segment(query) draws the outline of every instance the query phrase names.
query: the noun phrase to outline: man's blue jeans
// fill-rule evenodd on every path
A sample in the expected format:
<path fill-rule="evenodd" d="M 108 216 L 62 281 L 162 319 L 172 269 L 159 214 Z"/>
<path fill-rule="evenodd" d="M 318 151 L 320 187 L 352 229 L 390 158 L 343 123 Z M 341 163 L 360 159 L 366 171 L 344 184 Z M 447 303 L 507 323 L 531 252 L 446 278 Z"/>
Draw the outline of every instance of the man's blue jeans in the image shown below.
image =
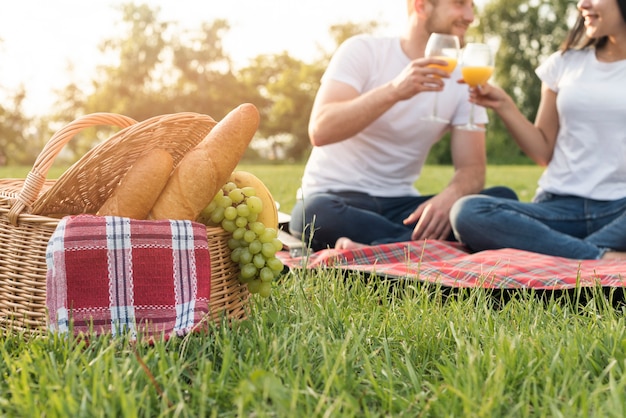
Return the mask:
<path fill-rule="evenodd" d="M 543 192 L 533 203 L 519 202 L 476 195 L 465 197 L 456 202 L 451 211 L 451 221 L 456 238 L 475 251 L 503 248 L 515 248 L 544 254 L 576 259 L 600 259 L 607 249 L 626 251 L 626 198 L 613 201 L 600 201 L 571 196 L 561 196 Z"/>
<path fill-rule="evenodd" d="M 365 193 L 357 192 L 330 192 L 315 194 L 305 199 L 297 201 L 291 213 L 290 233 L 298 238 L 303 237 L 305 243 L 310 244 L 312 250 L 316 251 L 327 248 L 333 248 L 338 238 L 347 237 L 357 242 L 367 244 L 377 244 L 395 242 L 410 241 L 412 232 L 415 225 L 404 225 L 402 221 L 421 204 L 433 196 L 374 197 Z M 481 192 L 489 195 L 499 197 L 517 199 L 516 193 L 506 187 L 495 187 Z M 454 240 L 452 233 L 448 239 Z"/>

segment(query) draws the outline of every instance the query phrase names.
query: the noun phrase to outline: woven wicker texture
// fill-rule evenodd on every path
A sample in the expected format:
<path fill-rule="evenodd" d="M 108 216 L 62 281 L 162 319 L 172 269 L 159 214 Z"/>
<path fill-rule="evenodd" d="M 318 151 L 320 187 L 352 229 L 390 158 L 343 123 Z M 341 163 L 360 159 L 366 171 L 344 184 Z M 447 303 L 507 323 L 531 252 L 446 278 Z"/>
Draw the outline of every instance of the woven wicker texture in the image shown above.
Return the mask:
<path fill-rule="evenodd" d="M 55 229 L 61 216 L 72 214 L 95 213 L 110 194 L 136 159 L 147 150 L 161 148 L 170 152 L 176 165 L 187 151 L 203 139 L 216 123 L 210 116 L 185 112 L 155 117 L 141 122 L 119 115 L 103 113 L 88 115 L 76 120 L 60 130 L 47 142 L 26 179 L 0 179 L 0 328 L 16 330 L 42 329 L 46 322 L 45 302 L 46 270 L 45 255 L 48 241 Z M 207 228 L 212 271 L 210 305 L 212 320 L 220 322 L 223 317 L 240 320 L 246 316 L 246 305 L 249 295 L 246 286 L 237 280 L 237 265 L 231 261 L 228 243 L 229 234 L 221 228 Z M 46 179 L 48 170 L 65 145 L 80 131 L 98 125 L 109 125 L 123 128 L 107 140 L 94 147 L 56 180 Z"/>

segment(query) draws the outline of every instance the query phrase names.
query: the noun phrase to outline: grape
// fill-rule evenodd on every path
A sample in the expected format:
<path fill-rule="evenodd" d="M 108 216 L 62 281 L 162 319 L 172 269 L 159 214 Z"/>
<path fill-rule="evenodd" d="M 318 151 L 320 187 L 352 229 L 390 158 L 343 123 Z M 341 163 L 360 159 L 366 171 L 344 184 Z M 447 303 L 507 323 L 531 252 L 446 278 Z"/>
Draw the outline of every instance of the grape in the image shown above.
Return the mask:
<path fill-rule="evenodd" d="M 238 215 L 245 218 L 250 215 L 250 210 L 247 204 L 245 203 L 240 203 L 236 208 Z"/>
<path fill-rule="evenodd" d="M 234 221 L 226 219 L 223 219 L 221 223 L 222 228 L 228 232 L 234 232 L 237 228 Z"/>
<path fill-rule="evenodd" d="M 271 282 L 261 282 L 259 286 L 258 293 L 261 296 L 265 298 L 269 297 L 271 293 Z"/>
<path fill-rule="evenodd" d="M 206 218 L 210 218 L 211 213 L 214 211 L 217 206 L 216 200 L 214 198 L 204 210 L 203 208 L 202 214 L 205 215 Z"/>
<path fill-rule="evenodd" d="M 241 189 L 243 194 L 247 197 L 257 196 L 256 195 L 256 191 L 253 187 L 249 186 L 246 186 Z"/>
<path fill-rule="evenodd" d="M 260 235 L 259 233 L 259 238 L 261 242 L 266 243 L 271 243 L 273 239 L 277 237 L 277 230 L 273 228 L 269 227 L 266 227 Z"/>
<path fill-rule="evenodd" d="M 231 260 L 236 263 L 238 263 L 240 262 L 240 258 L 243 251 L 244 250 L 240 247 L 233 249 L 231 253 Z"/>
<path fill-rule="evenodd" d="M 224 208 L 220 206 L 216 207 L 216 208 L 211 215 L 210 220 L 215 224 L 219 225 L 224 218 Z"/>
<path fill-rule="evenodd" d="M 225 208 L 232 206 L 233 202 L 232 201 L 228 196 L 221 194 L 221 197 L 219 193 L 218 195 L 219 197 L 217 201 L 217 205 L 220 207 Z"/>
<path fill-rule="evenodd" d="M 283 270 L 284 266 L 282 262 L 277 258 L 275 256 L 266 260 L 266 264 L 269 268 L 275 272 L 279 272 Z"/>
<path fill-rule="evenodd" d="M 246 201 L 251 213 L 255 213 L 258 214 L 262 212 L 263 205 L 262 201 L 259 197 L 255 196 L 250 196 Z"/>
<path fill-rule="evenodd" d="M 254 264 L 250 263 L 245 263 L 240 269 L 241 274 L 242 278 L 247 279 L 249 279 L 255 277 L 258 271 L 257 267 Z"/>
<path fill-rule="evenodd" d="M 238 227 L 242 228 L 246 226 L 248 223 L 248 219 L 244 217 L 237 217 L 235 221 L 235 223 Z"/>
<path fill-rule="evenodd" d="M 201 213 L 199 220 L 207 224 L 220 225 L 225 231 L 230 232 L 231 236 L 228 240 L 228 247 L 231 251 L 230 256 L 232 262 L 237 264 L 239 268 L 238 278 L 240 282 L 246 284 L 250 293 L 266 298 L 270 296 L 273 281 L 284 269 L 283 263 L 276 256 L 276 252 L 282 250 L 282 243 L 278 238 L 278 232 L 276 228 L 266 226 L 257 220 L 263 209 L 263 201 L 257 195 L 257 191 L 252 187 L 239 187 L 233 182 L 227 182 Z"/>
<path fill-rule="evenodd" d="M 253 256 L 253 258 L 252 263 L 259 269 L 267 268 L 265 267 L 266 263 L 266 260 L 262 253 L 258 253 Z"/>
<path fill-rule="evenodd" d="M 247 247 L 241 247 L 241 252 L 239 264 L 247 264 L 251 263 L 253 258 L 253 254 L 251 253 Z"/>
<path fill-rule="evenodd" d="M 244 241 L 250 243 L 256 239 L 257 237 L 257 235 L 254 231 L 250 230 L 246 230 L 243 237 Z"/>
<path fill-rule="evenodd" d="M 261 286 L 261 282 L 259 279 L 255 279 L 248 283 L 248 289 L 252 294 L 259 293 L 259 291 Z"/>
<path fill-rule="evenodd" d="M 233 233 L 232 237 L 237 240 L 242 240 L 244 235 L 247 230 L 247 229 L 243 227 L 238 227 Z"/>
<path fill-rule="evenodd" d="M 272 241 L 273 244 L 276 251 L 277 252 L 283 249 L 283 243 L 278 238 L 274 238 Z"/>
<path fill-rule="evenodd" d="M 240 188 L 235 188 L 228 193 L 228 197 L 232 200 L 232 202 L 236 204 L 240 204 L 244 199 L 244 195 Z"/>
<path fill-rule="evenodd" d="M 276 252 L 276 250 L 272 242 L 267 242 L 262 244 L 262 247 L 261 252 L 263 256 L 267 259 L 268 259 L 274 256 Z"/>
<path fill-rule="evenodd" d="M 263 224 L 263 223 L 256 221 L 258 222 L 252 222 L 249 226 L 250 230 L 254 231 L 254 232 L 256 235 L 260 236 L 264 233 L 265 229 L 265 227 Z"/>
<path fill-rule="evenodd" d="M 237 217 L 237 211 L 235 207 L 231 206 L 224 208 L 224 218 L 230 220 L 235 220 Z"/>
<path fill-rule="evenodd" d="M 223 192 L 228 193 L 234 189 L 238 188 L 237 187 L 237 185 L 233 182 L 227 182 L 222 188 Z"/>
<path fill-rule="evenodd" d="M 262 282 L 271 282 L 274 278 L 274 272 L 271 268 L 267 267 L 262 267 L 259 273 L 259 277 Z"/>
<path fill-rule="evenodd" d="M 249 249 L 252 254 L 257 254 L 261 252 L 262 250 L 262 246 L 263 244 L 257 239 L 255 239 L 249 243 Z"/>

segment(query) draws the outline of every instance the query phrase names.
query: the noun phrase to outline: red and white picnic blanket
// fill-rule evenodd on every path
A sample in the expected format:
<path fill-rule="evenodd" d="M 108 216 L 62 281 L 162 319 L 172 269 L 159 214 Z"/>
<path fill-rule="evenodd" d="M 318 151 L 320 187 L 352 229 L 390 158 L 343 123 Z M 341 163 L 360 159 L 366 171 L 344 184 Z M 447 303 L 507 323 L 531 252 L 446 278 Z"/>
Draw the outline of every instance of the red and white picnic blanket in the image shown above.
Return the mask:
<path fill-rule="evenodd" d="M 47 285 L 46 300 L 49 316 L 49 330 L 60 332 L 89 333 L 92 326 L 94 333 L 129 334 L 136 339 L 138 332 L 151 336 L 162 335 L 166 337 L 185 334 L 198 325 L 209 310 L 211 266 L 205 225 L 188 221 L 148 221 L 108 216 L 79 215 L 65 217 L 59 223 L 49 242 L 46 254 L 47 270 Z"/>
<path fill-rule="evenodd" d="M 477 287 L 507 289 L 531 288 L 548 290 L 567 289 L 583 286 L 626 287 L 626 261 L 576 260 L 545 255 L 512 249 L 491 250 L 470 254 L 465 247 L 458 243 L 445 241 L 425 240 L 372 246 L 349 250 L 324 250 L 302 257 L 291 257 L 288 252 L 277 253 L 285 265 L 291 268 L 337 268 L 349 271 L 357 271 L 376 274 L 383 277 L 415 279 L 419 281 L 435 283 L 450 287 Z"/>

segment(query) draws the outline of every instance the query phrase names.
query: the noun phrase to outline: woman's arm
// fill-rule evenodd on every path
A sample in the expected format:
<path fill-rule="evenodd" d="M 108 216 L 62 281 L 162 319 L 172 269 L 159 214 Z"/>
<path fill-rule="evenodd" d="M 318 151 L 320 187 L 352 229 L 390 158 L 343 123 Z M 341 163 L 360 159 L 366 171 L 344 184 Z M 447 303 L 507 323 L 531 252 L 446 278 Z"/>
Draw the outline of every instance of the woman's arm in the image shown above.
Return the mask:
<path fill-rule="evenodd" d="M 503 121 L 506 127 L 524 153 L 539 165 L 544 166 L 551 160 L 559 128 L 558 114 L 556 104 L 557 94 L 543 83 L 541 93 L 541 99 L 535 123 L 531 123 L 519 110 L 510 96 L 501 89 L 492 85 L 487 84 L 471 90 L 470 100 L 479 105 L 493 109 Z"/>

